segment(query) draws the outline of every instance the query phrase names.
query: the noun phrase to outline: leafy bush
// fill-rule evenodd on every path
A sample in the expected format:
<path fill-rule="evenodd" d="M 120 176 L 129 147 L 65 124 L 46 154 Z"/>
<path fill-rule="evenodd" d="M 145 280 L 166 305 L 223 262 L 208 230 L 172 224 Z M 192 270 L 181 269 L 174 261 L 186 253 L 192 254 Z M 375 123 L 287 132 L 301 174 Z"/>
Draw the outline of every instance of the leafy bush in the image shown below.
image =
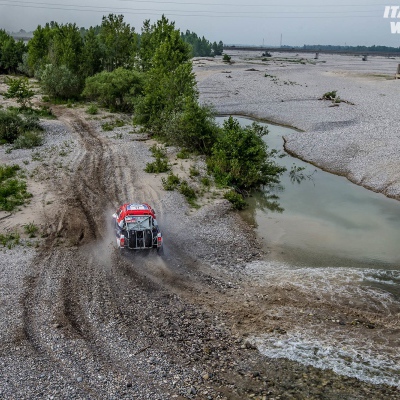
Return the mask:
<path fill-rule="evenodd" d="M 29 198 L 33 196 L 26 190 L 27 186 L 25 181 L 17 176 L 20 169 L 21 168 L 17 165 L 10 166 L 0 165 L 0 210 L 8 211 L 12 211 L 16 207 L 23 204 Z"/>
<path fill-rule="evenodd" d="M 224 198 L 228 200 L 232 205 L 234 209 L 240 210 L 244 209 L 247 205 L 242 195 L 233 190 L 230 190 L 224 194 Z"/>
<path fill-rule="evenodd" d="M 190 154 L 189 153 L 186 149 L 181 149 L 177 154 L 176 158 L 177 157 L 179 159 L 188 159 Z"/>
<path fill-rule="evenodd" d="M 162 183 L 164 190 L 171 191 L 176 190 L 179 184 L 180 184 L 180 180 L 178 176 L 173 174 L 174 173 L 169 173 L 171 174 L 168 174 L 167 178 L 162 178 Z"/>
<path fill-rule="evenodd" d="M 207 176 L 205 176 L 200 179 L 201 184 L 202 184 L 207 187 L 211 186 L 211 181 L 209 177 Z"/>
<path fill-rule="evenodd" d="M 153 145 L 150 149 L 152 153 L 156 160 L 155 161 L 151 163 L 147 163 L 145 170 L 145 172 L 152 173 L 157 173 L 168 172 L 171 168 L 169 164 L 165 149 L 160 146 Z"/>
<path fill-rule="evenodd" d="M 191 178 L 196 177 L 200 175 L 200 171 L 194 166 L 190 166 L 189 171 L 189 175 Z"/>
<path fill-rule="evenodd" d="M 178 191 L 188 200 L 189 204 L 194 205 L 194 201 L 197 197 L 195 190 L 188 184 L 186 180 L 183 180 L 180 184 L 178 188 Z"/>
<path fill-rule="evenodd" d="M 231 61 L 231 57 L 227 54 L 225 54 L 227 53 L 223 54 L 223 61 L 225 62 L 229 62 Z"/>
<path fill-rule="evenodd" d="M 51 64 L 47 64 L 41 74 L 41 85 L 45 93 L 54 98 L 67 99 L 71 99 L 79 97 L 82 89 L 82 83 L 79 76 L 68 69 L 65 65 L 57 66 Z"/>
<path fill-rule="evenodd" d="M 200 106 L 196 100 L 192 98 L 186 98 L 183 104 L 182 110 L 174 113 L 163 123 L 161 130 L 162 136 L 169 142 L 175 145 L 183 147 L 191 152 L 198 152 L 204 154 L 209 154 L 217 136 L 218 128 L 215 122 L 213 109 L 208 106 Z"/>
<path fill-rule="evenodd" d="M 122 68 L 118 68 L 111 72 L 104 71 L 86 79 L 85 86 L 82 95 L 87 98 L 93 101 L 97 101 L 103 106 L 108 108 L 113 111 L 132 111 L 135 97 L 139 96 L 142 92 L 143 88 L 143 81 L 142 74 L 136 71 L 129 70 Z"/>
<path fill-rule="evenodd" d="M 196 102 L 197 98 L 196 84 L 191 63 L 186 62 L 176 67 L 172 65 L 171 70 L 166 70 L 165 66 L 161 66 L 152 69 L 146 73 L 146 78 L 144 81 L 144 95 L 135 101 L 135 111 L 134 122 L 138 124 L 142 124 L 161 136 L 167 134 L 166 124 L 178 114 L 184 112 L 184 108 L 187 102 Z"/>
<path fill-rule="evenodd" d="M 42 130 L 37 117 L 31 115 L 25 116 L 18 114 L 18 112 L 10 110 L 4 111 L 0 109 L 0 143 L 12 143 L 22 134 L 28 131 L 37 131 Z"/>
<path fill-rule="evenodd" d="M 336 91 L 327 92 L 323 94 L 322 99 L 327 100 L 332 100 L 332 101 L 336 99 L 337 95 L 337 91 L 335 90 Z"/>
<path fill-rule="evenodd" d="M 98 112 L 98 107 L 96 105 L 93 104 L 89 106 L 88 107 L 86 110 L 86 113 L 92 115 L 96 115 Z"/>
<path fill-rule="evenodd" d="M 286 169 L 279 166 L 273 161 L 276 151 L 269 151 L 268 147 L 262 138 L 268 131 L 266 128 L 254 123 L 250 126 L 242 128 L 237 120 L 230 117 L 224 123 L 216 142 L 213 147 L 211 156 L 207 159 L 207 163 L 209 170 L 215 176 L 216 182 L 224 186 L 230 186 L 242 190 L 258 189 L 261 185 L 266 185 L 270 183 L 275 183 L 279 181 L 279 177 Z"/>
<path fill-rule="evenodd" d="M 40 132 L 36 131 L 28 131 L 23 133 L 15 140 L 13 144 L 13 148 L 18 149 L 26 148 L 29 149 L 42 145 L 44 141 L 43 136 Z"/>
<path fill-rule="evenodd" d="M 28 105 L 31 105 L 31 100 L 34 95 L 34 91 L 31 90 L 28 79 L 26 78 L 18 78 L 14 79 L 10 78 L 6 78 L 6 82 L 9 86 L 8 91 L 4 95 L 5 98 L 12 98 L 16 100 L 19 105 L 23 108 L 27 108 Z"/>

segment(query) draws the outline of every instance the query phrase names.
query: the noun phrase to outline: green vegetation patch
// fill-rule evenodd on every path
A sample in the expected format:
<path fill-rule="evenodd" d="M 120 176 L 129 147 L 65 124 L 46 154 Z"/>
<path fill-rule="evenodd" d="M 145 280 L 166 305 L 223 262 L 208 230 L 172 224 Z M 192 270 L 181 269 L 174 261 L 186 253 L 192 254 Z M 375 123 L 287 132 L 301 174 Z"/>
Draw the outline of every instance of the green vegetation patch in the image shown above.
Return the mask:
<path fill-rule="evenodd" d="M 241 210 L 245 208 L 246 208 L 247 204 L 242 195 L 234 190 L 230 190 L 224 194 L 224 198 L 228 200 L 232 205 L 234 209 Z"/>
<path fill-rule="evenodd" d="M 167 178 L 162 178 L 162 183 L 164 190 L 171 191 L 175 190 L 177 189 L 179 184 L 180 184 L 180 178 L 172 173 L 171 173 L 169 174 L 168 174 Z"/>
<path fill-rule="evenodd" d="M 11 232 L 13 233 L 4 234 L 0 234 L 0 242 L 4 247 L 8 247 L 10 249 L 19 244 L 20 238 L 20 236 L 18 232 Z"/>
<path fill-rule="evenodd" d="M 155 158 L 155 161 L 151 163 L 147 163 L 145 170 L 145 172 L 152 173 L 159 173 L 168 172 L 171 168 L 170 164 L 169 164 L 165 148 L 160 146 L 155 145 L 150 148 L 150 150 Z"/>
<path fill-rule="evenodd" d="M 25 233 L 29 235 L 29 238 L 33 238 L 37 236 L 36 235 L 39 229 L 33 222 L 31 222 L 24 226 L 24 229 Z"/>
<path fill-rule="evenodd" d="M 6 211 L 10 211 L 14 210 L 17 206 L 22 205 L 33 195 L 27 192 L 27 187 L 26 182 L 20 175 L 20 167 L 17 165 L 8 166 L 4 165 L 0 165 L 0 210 Z"/>
<path fill-rule="evenodd" d="M 222 186 L 232 187 L 241 192 L 246 192 L 253 189 L 257 189 L 261 186 L 279 182 L 279 177 L 286 169 L 276 164 L 273 158 L 277 155 L 275 150 L 270 151 L 267 145 L 261 138 L 268 133 L 267 128 L 254 123 L 250 126 L 242 127 L 236 119 L 230 117 L 224 123 L 219 135 L 212 149 L 212 154 L 207 160 L 207 164 L 209 171 L 214 175 L 216 182 Z"/>
<path fill-rule="evenodd" d="M 22 135 L 28 132 L 38 132 L 43 131 L 39 123 L 39 119 L 35 116 L 31 115 L 21 115 L 18 111 L 14 110 L 0 110 L 0 144 L 9 143 L 13 143 Z"/>

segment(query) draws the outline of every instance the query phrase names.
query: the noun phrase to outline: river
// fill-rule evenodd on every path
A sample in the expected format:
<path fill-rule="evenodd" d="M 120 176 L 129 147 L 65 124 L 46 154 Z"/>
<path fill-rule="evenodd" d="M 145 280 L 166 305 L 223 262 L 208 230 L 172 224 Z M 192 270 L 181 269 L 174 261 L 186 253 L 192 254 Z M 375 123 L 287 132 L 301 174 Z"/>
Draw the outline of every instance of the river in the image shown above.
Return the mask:
<path fill-rule="evenodd" d="M 381 309 L 400 309 L 400 202 L 353 184 L 345 178 L 328 173 L 285 153 L 283 147 L 283 136 L 293 132 L 291 128 L 258 122 L 268 127 L 269 133 L 263 138 L 271 149 L 276 149 L 284 156 L 276 160 L 278 164 L 285 166 L 288 171 L 282 175 L 280 184 L 265 190 L 264 195 L 254 195 L 248 199 L 249 207 L 241 214 L 255 229 L 267 253 L 267 261 L 258 263 L 255 268 L 267 282 L 276 281 L 283 285 L 288 282 L 302 288 L 305 293 L 313 291 L 329 292 L 332 297 L 342 298 L 347 297 L 352 301 L 360 298 L 369 307 L 372 302 L 379 302 Z M 270 357 L 284 357 L 321 368 L 328 368 L 340 373 L 375 383 L 399 384 L 400 364 L 400 355 L 397 348 L 392 348 L 390 344 L 380 345 L 359 341 L 357 337 L 341 336 L 339 331 L 321 331 L 317 333 L 318 327 L 307 329 L 296 328 L 285 336 L 269 334 L 254 339 L 260 351 Z M 243 127 L 254 122 L 249 118 L 234 116 Z M 292 166 L 305 168 L 293 176 L 289 173 Z M 221 124 L 226 117 L 218 117 L 217 122 Z"/>

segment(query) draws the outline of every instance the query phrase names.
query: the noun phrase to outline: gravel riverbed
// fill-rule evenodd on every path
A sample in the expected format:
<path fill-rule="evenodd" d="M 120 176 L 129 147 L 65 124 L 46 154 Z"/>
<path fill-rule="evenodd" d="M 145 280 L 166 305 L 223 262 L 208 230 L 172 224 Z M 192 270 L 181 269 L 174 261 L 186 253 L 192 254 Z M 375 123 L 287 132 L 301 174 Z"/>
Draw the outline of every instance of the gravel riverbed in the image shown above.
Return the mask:
<path fill-rule="evenodd" d="M 400 171 L 399 162 L 400 144 L 398 102 L 399 80 L 393 79 L 400 59 L 369 56 L 368 61 L 362 61 L 361 56 L 320 54 L 318 59 L 314 60 L 313 54 L 295 54 L 274 53 L 271 59 L 262 57 L 260 52 L 230 52 L 233 64 L 224 64 L 220 62 L 199 60 L 195 62 L 195 71 L 198 77 L 201 101 L 213 104 L 218 113 L 250 116 L 294 127 L 303 131 L 286 136 L 286 149 L 293 154 L 330 172 L 345 176 L 353 182 L 396 199 L 400 199 Z M 343 102 L 334 104 L 330 101 L 320 100 L 324 94 L 335 90 Z"/>
<path fill-rule="evenodd" d="M 110 132 L 102 130 L 102 123 L 123 117 L 104 113 L 95 117 L 88 116 L 83 108 L 53 106 L 58 120 L 44 122 L 46 144 L 35 151 L 0 149 L 0 163 L 18 163 L 27 172 L 29 189 L 34 195 L 30 204 L 13 214 L 0 215 L 0 232 L 18 230 L 22 236 L 21 244 L 11 249 L 0 248 L 0 398 L 11 399 L 238 399 L 400 399 L 397 385 L 375 384 L 283 358 L 269 358 L 259 353 L 254 338 L 264 334 L 287 338 L 301 326 L 318 334 L 351 336 L 373 343 L 397 343 L 399 305 L 368 292 L 372 304 L 366 304 L 363 289 L 354 297 L 331 290 L 322 295 L 318 288 L 295 285 L 298 278 L 291 268 L 282 268 L 264 254 L 254 233 L 224 200 L 209 198 L 199 210 L 190 208 L 180 193 L 163 191 L 160 176 L 144 173 L 143 168 L 151 159 L 149 148 L 152 143 L 127 124 Z M 213 102 L 220 113 L 251 115 L 295 126 L 307 131 L 287 137 L 288 147 L 310 134 L 321 132 L 327 117 L 333 132 L 348 128 L 346 124 L 334 126 L 335 122 L 364 117 L 362 112 L 346 118 L 346 110 L 358 110 L 358 99 L 351 97 L 346 84 L 335 88 L 329 79 L 322 88 L 312 84 L 312 71 L 323 68 L 329 71 L 328 62 L 315 65 L 284 62 L 280 64 L 234 58 L 236 64 L 226 65 L 219 61 L 199 60 L 194 63 L 202 100 Z M 126 201 L 147 201 L 154 206 L 165 240 L 165 254 L 118 254 L 108 218 L 118 205 Z M 355 103 L 330 108 L 329 103 L 314 98 L 336 88 L 342 98 Z M 22 228 L 28 221 L 40 226 L 40 238 L 27 238 Z M 174 158 L 174 149 L 168 149 L 177 173 L 187 178 L 188 165 Z M 337 284 L 337 276 L 327 276 L 323 284 L 330 289 Z M 381 82 L 379 77 L 355 77 L 362 80 Z M 307 282 L 312 275 L 302 269 L 302 279 Z M 268 266 L 269 274 L 264 274 L 260 266 Z M 276 83 L 264 74 L 278 76 Z M 300 116 L 302 108 L 309 116 Z"/>

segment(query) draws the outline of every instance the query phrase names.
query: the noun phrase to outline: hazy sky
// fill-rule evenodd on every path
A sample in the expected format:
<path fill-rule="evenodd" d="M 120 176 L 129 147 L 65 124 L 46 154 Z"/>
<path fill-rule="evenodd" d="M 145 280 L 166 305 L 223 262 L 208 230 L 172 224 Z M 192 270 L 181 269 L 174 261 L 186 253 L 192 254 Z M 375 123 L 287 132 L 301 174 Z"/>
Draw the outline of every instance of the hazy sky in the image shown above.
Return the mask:
<path fill-rule="evenodd" d="M 287 45 L 320 44 L 349 45 L 377 45 L 400 46 L 400 34 L 391 34 L 391 22 L 400 22 L 400 19 L 383 19 L 385 5 L 396 5 L 396 2 L 389 2 L 353 0 L 326 0 L 326 5 L 321 5 L 321 1 L 313 0 L 229 0 L 178 0 L 174 1 L 120 0 L 52 0 L 30 1 L 0 0 L 0 29 L 15 31 L 22 29 L 29 31 L 52 20 L 61 23 L 74 22 L 79 26 L 101 25 L 102 16 L 111 13 L 125 15 L 125 20 L 139 32 L 144 20 L 149 19 L 154 23 L 163 13 L 182 31 L 191 30 L 211 41 L 222 41 L 226 44 L 279 45 L 282 37 L 282 44 Z"/>

